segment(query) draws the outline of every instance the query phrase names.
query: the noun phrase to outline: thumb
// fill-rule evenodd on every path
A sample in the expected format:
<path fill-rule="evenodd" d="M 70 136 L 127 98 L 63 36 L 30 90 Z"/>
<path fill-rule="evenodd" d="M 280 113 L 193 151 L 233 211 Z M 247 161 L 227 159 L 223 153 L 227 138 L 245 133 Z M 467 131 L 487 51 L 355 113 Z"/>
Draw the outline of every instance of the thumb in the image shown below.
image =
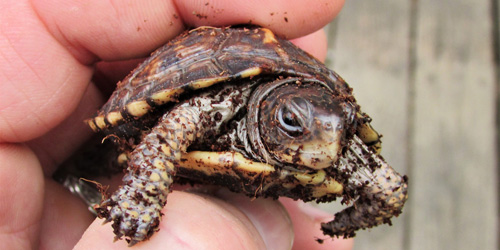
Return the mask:
<path fill-rule="evenodd" d="M 293 241 L 293 227 L 287 212 L 279 202 L 267 199 L 256 199 L 252 201 L 246 197 L 222 190 L 213 193 L 214 196 L 206 194 L 177 191 L 172 192 L 169 196 L 168 203 L 163 211 L 164 215 L 158 231 L 149 240 L 141 242 L 134 246 L 134 250 L 163 248 L 167 246 L 172 249 L 291 249 Z M 110 224 L 102 225 L 102 220 L 97 219 L 85 232 L 75 249 L 129 249 L 124 240 L 113 243 L 114 234 Z"/>

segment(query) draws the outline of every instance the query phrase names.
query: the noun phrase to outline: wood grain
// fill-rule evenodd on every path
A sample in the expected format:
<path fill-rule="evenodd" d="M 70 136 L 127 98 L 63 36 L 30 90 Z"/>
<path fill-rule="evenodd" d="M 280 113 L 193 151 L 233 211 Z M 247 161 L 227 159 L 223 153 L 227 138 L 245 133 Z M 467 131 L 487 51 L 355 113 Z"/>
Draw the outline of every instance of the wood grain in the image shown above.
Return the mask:
<path fill-rule="evenodd" d="M 409 249 L 497 249 L 498 223 L 496 178 L 495 125 L 495 95 L 494 66 L 492 46 L 492 21 L 490 17 L 490 1 L 464 0 L 448 0 L 444 1 L 420 0 L 418 5 L 415 76 L 415 125 L 412 134 L 413 150 L 412 173 L 414 189 L 410 192 L 413 201 L 409 229 L 410 242 Z"/>
<path fill-rule="evenodd" d="M 355 95 L 363 110 L 373 118 L 373 126 L 383 135 L 382 154 L 390 164 L 398 171 L 402 173 L 407 173 L 407 142 L 408 115 L 407 111 L 408 93 L 408 59 L 409 17 L 410 6 L 408 1 L 388 1 L 374 0 L 366 1 L 352 0 L 346 2 L 345 6 L 333 28 L 329 33 L 335 35 L 329 51 L 330 66 L 346 80 L 354 90 Z M 356 249 L 403 249 L 404 239 L 404 224 L 406 213 L 398 218 L 393 219 L 393 226 L 384 225 L 365 231 L 359 232 L 355 242 Z"/>
<path fill-rule="evenodd" d="M 363 110 L 372 116 L 374 127 L 384 135 L 382 154 L 394 168 L 410 176 L 410 198 L 401 217 L 393 220 L 394 226 L 381 226 L 359 234 L 355 241 L 355 249 L 499 249 L 499 207 L 496 128 L 498 75 L 499 69 L 493 54 L 499 54 L 498 39 L 494 48 L 495 35 L 499 35 L 498 15 L 492 15 L 492 8 L 499 8 L 498 0 L 446 0 L 440 1 L 428 0 L 408 1 L 386 0 L 349 0 L 340 15 L 327 31 L 331 42 L 327 63 L 350 83 Z"/>

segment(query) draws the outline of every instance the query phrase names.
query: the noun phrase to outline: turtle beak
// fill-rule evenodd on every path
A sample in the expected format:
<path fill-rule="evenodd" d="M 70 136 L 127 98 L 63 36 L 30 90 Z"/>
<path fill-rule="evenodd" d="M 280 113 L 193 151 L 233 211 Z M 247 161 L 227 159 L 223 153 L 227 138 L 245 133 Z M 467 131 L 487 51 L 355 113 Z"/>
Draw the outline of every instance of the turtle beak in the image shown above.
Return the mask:
<path fill-rule="evenodd" d="M 341 131 L 335 131 L 327 135 L 319 136 L 319 138 L 300 145 L 300 152 L 299 156 L 300 162 L 304 165 L 316 170 L 330 167 L 336 163 L 339 157 L 341 151 L 341 147 L 340 142 Z"/>

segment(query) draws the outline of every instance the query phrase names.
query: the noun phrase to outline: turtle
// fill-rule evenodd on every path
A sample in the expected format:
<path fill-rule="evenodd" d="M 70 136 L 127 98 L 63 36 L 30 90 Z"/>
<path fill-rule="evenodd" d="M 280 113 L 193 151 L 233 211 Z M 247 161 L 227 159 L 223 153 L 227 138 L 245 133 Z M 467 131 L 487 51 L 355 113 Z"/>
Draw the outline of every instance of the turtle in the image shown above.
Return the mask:
<path fill-rule="evenodd" d="M 333 221 L 321 223 L 323 234 L 332 237 L 353 237 L 358 229 L 364 229 L 390 222 L 391 218 L 400 214 L 407 198 L 408 178 L 395 171 L 380 155 L 381 137 L 370 124 L 371 118 L 361 110 L 348 85 L 340 76 L 309 54 L 267 28 L 242 26 L 226 27 L 200 27 L 186 31 L 155 51 L 123 80 L 119 82 L 108 100 L 93 118 L 86 119 L 86 123 L 96 132 L 104 133 L 104 138 L 114 140 L 120 152 L 115 161 L 126 170 L 122 186 L 111 195 L 105 194 L 95 209 L 99 217 L 112 224 L 116 239 L 125 238 L 130 246 L 150 238 L 157 229 L 173 182 L 180 183 L 218 185 L 252 197 L 267 197 L 276 199 L 282 196 L 305 201 L 330 202 L 342 197 L 342 202 L 352 205 L 335 214 Z"/>

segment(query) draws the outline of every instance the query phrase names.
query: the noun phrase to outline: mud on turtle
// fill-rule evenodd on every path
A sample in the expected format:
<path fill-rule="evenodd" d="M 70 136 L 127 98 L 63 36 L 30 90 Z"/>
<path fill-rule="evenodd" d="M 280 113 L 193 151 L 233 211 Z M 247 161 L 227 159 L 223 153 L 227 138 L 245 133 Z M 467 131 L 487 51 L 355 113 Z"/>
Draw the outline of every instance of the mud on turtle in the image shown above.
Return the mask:
<path fill-rule="evenodd" d="M 224 28 L 202 27 L 184 33 L 156 51 L 121 82 L 106 104 L 100 109 L 95 117 L 86 121 L 94 131 L 102 131 L 115 139 L 123 151 L 117 161 L 127 168 L 122 187 L 96 207 L 99 216 L 112 223 L 117 238 L 124 237 L 132 244 L 149 238 L 157 229 L 170 187 L 174 181 L 220 185 L 252 197 L 289 197 L 306 201 L 329 202 L 340 196 L 345 203 L 357 198 L 351 206 L 336 214 L 334 220 L 321 224 L 325 236 L 352 237 L 356 230 L 390 222 L 391 217 L 399 215 L 407 198 L 407 178 L 397 173 L 379 156 L 380 136 L 370 125 L 370 118 L 361 111 L 344 80 L 320 62 L 288 41 L 275 36 L 270 30 L 263 28 Z"/>

